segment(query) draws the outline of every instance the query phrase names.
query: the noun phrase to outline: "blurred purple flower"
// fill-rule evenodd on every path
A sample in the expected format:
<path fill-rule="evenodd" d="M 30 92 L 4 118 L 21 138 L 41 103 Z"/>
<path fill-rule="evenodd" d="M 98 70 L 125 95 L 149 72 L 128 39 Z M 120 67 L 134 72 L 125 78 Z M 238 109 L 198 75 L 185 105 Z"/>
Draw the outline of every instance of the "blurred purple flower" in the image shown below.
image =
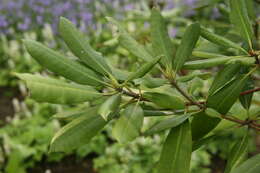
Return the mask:
<path fill-rule="evenodd" d="M 175 28 L 173 28 L 171 27 L 168 32 L 170 37 L 175 37 L 177 33 L 177 29 Z"/>
<path fill-rule="evenodd" d="M 0 28 L 7 27 L 8 25 L 8 23 L 5 17 L 4 16 L 0 16 Z"/>

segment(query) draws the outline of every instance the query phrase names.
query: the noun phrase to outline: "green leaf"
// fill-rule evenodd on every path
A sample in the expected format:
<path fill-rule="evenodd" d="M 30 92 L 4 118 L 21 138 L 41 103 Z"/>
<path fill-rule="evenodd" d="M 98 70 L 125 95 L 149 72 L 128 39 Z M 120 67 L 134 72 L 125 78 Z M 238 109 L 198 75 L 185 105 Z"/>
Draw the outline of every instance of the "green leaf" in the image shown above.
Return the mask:
<path fill-rule="evenodd" d="M 159 106 L 164 108 L 175 109 L 184 109 L 185 107 L 185 103 L 180 97 L 171 95 L 167 95 L 162 93 L 149 92 L 145 92 L 144 94 L 143 92 L 143 97 L 149 100 L 155 104 Z"/>
<path fill-rule="evenodd" d="M 131 35 L 127 33 L 125 29 L 121 26 L 121 24 L 114 19 L 110 17 L 106 17 L 107 20 L 112 23 L 116 25 L 117 26 L 120 33 L 119 38 L 118 37 L 120 45 L 124 47 L 126 49 L 131 53 L 137 57 L 143 60 L 148 62 L 152 60 L 153 59 L 152 55 L 149 54 L 146 50 L 143 45 L 139 44 Z"/>
<path fill-rule="evenodd" d="M 224 173 L 229 173 L 235 168 L 239 165 L 246 159 L 248 151 L 248 131 L 246 131 L 246 133 L 243 138 L 243 139 L 238 141 L 232 148 L 228 156 L 229 156 L 228 159 L 226 167 Z"/>
<path fill-rule="evenodd" d="M 211 95 L 217 90 L 224 86 L 233 79 L 236 74 L 238 74 L 240 67 L 241 69 L 241 64 L 239 63 L 234 63 L 226 66 L 220 71 L 218 73 L 214 79 L 214 80 L 209 90 L 208 95 Z"/>
<path fill-rule="evenodd" d="M 151 135 L 167 129 L 172 128 L 173 128 L 179 125 L 189 118 L 192 115 L 190 114 L 183 114 L 185 115 L 180 115 L 168 118 L 161 121 L 155 124 L 150 128 L 146 131 L 145 130 L 144 135 Z"/>
<path fill-rule="evenodd" d="M 119 107 L 121 102 L 121 95 L 120 93 L 109 97 L 100 107 L 98 113 L 107 121 L 109 117 L 109 114 L 110 116 L 112 112 L 113 113 L 118 110 Z"/>
<path fill-rule="evenodd" d="M 200 25 L 197 23 L 193 23 L 195 24 L 191 24 L 186 30 L 182 38 L 181 43 L 177 50 L 175 58 L 173 62 L 173 69 L 177 72 L 181 69 L 184 64 L 191 55 L 194 48 L 199 38 L 200 34 Z"/>
<path fill-rule="evenodd" d="M 109 66 L 107 64 L 104 57 L 103 57 L 101 53 L 97 52 L 90 46 L 89 42 L 81 32 L 67 19 L 61 16 L 59 26 L 59 31 L 64 40 L 70 49 L 73 53 L 75 55 L 81 59 L 87 66 L 91 68 L 95 71 L 100 73 L 104 75 L 109 75 L 111 74 L 111 70 Z"/>
<path fill-rule="evenodd" d="M 78 108 L 76 109 L 74 109 L 65 111 L 59 112 L 53 115 L 53 118 L 55 118 L 63 120 L 70 120 L 70 121 L 83 115 L 86 115 L 89 110 L 93 108 L 80 109 Z"/>
<path fill-rule="evenodd" d="M 24 43 L 28 51 L 33 58 L 44 67 L 55 73 L 80 84 L 83 84 L 97 86 L 104 82 L 103 81 L 100 76 L 99 76 L 94 72 L 86 67 L 80 64 L 75 61 L 71 60 L 43 45 L 42 44 L 32 40 L 25 40 Z"/>
<path fill-rule="evenodd" d="M 201 111 L 203 112 L 199 112 L 196 114 L 192 116 L 194 117 L 191 124 L 192 132 L 192 140 L 195 141 L 199 140 L 201 138 L 207 134 L 213 129 L 214 129 L 221 120 L 218 118 L 214 118 L 210 116 L 208 116 L 205 112 Z M 206 122 L 208 123 L 205 123 Z"/>
<path fill-rule="evenodd" d="M 216 135 L 212 135 L 198 140 L 197 141 L 193 141 L 192 147 L 192 151 L 195 151 L 201 147 L 211 142 L 213 141 L 211 140 L 213 140 L 218 136 Z"/>
<path fill-rule="evenodd" d="M 249 109 L 251 105 L 253 94 L 254 93 L 250 93 L 245 95 L 240 95 L 239 98 L 240 102 L 245 109 L 249 110 Z M 247 83 L 246 83 L 244 88 L 243 88 L 242 92 L 245 91 L 249 90 L 254 89 L 254 81 L 251 79 L 249 79 Z"/>
<path fill-rule="evenodd" d="M 239 75 L 233 80 L 212 95 L 211 95 L 208 97 L 206 106 L 214 109 L 220 113 L 225 115 L 229 110 L 234 103 L 235 103 L 238 98 L 248 79 L 248 75 Z"/>
<path fill-rule="evenodd" d="M 152 45 L 155 56 L 159 56 L 163 55 L 165 59 L 162 59 L 162 62 L 167 66 L 170 68 L 172 63 L 174 52 L 175 54 L 175 49 L 168 34 L 168 31 L 164 19 L 160 13 L 160 12 L 158 9 L 154 8 L 151 11 L 150 22 L 151 20 L 151 33 Z"/>
<path fill-rule="evenodd" d="M 192 149 L 192 143 L 190 125 L 188 120 L 186 120 L 186 122 L 174 128 L 172 128 L 164 144 L 158 165 L 157 170 L 158 173 L 189 173 L 190 168 L 190 164 Z"/>
<path fill-rule="evenodd" d="M 230 0 L 230 9 L 231 7 L 230 18 L 231 22 L 240 33 L 243 38 L 247 41 L 251 49 L 252 49 L 253 30 L 252 27 L 251 22 L 250 22 L 247 10 L 247 6 L 246 5 L 245 0 Z"/>
<path fill-rule="evenodd" d="M 229 57 L 223 56 L 225 57 L 220 57 L 208 59 L 198 60 L 193 61 L 189 61 L 184 64 L 183 69 L 188 69 L 193 70 L 200 69 L 204 69 L 218 66 L 219 65 L 225 64 L 233 58 L 234 57 Z"/>
<path fill-rule="evenodd" d="M 148 117 L 151 116 L 168 116 L 168 114 L 164 113 L 166 112 L 155 110 L 144 110 L 144 114 L 145 118 L 147 115 Z"/>
<path fill-rule="evenodd" d="M 81 117 L 75 119 L 71 122 L 66 125 L 57 132 L 53 138 L 51 142 L 50 152 L 63 152 L 70 151 L 90 142 L 91 139 L 105 126 L 107 122 L 100 116 L 97 113 L 97 109 L 95 106 L 93 109 L 88 111 L 88 113 L 84 116 L 79 116 Z"/>
<path fill-rule="evenodd" d="M 242 51 L 247 54 L 247 51 L 245 50 L 239 45 L 229 40 L 224 37 L 220 36 L 209 31 L 203 27 L 201 27 L 201 36 L 208 40 L 209 41 L 218 45 L 223 46 L 229 48 L 234 48 Z"/>
<path fill-rule="evenodd" d="M 152 88 L 156 88 L 161 86 L 168 82 L 166 79 L 160 78 L 156 78 L 145 76 L 145 77 L 134 80 L 134 83 L 137 85 L 144 85 L 145 87 Z"/>
<path fill-rule="evenodd" d="M 122 144 L 124 144 L 131 141 L 136 138 L 139 134 L 143 123 L 144 115 L 142 108 L 137 104 L 135 105 L 131 105 L 127 107 L 126 108 L 122 113 L 120 116 L 120 117 L 116 122 L 112 130 L 112 134 L 117 140 L 119 142 Z"/>
<path fill-rule="evenodd" d="M 256 16 L 257 16 L 255 12 L 255 5 L 256 5 L 254 1 L 255 0 L 247 0 L 245 1 L 246 5 L 249 18 L 253 21 L 256 20 Z"/>
<path fill-rule="evenodd" d="M 259 173 L 260 167 L 260 154 L 259 154 L 249 159 L 239 166 L 231 171 L 231 173 Z"/>
<path fill-rule="evenodd" d="M 92 100 L 101 96 L 102 96 L 102 94 L 97 92 L 95 89 L 89 86 L 70 83 L 69 83 L 59 80 L 49 78 L 40 76 L 41 75 L 21 74 L 17 74 L 17 75 L 20 79 L 25 80 L 31 94 L 30 96 L 34 99 L 40 102 L 58 103 L 61 104 L 72 104 L 79 103 Z"/>
<path fill-rule="evenodd" d="M 128 77 L 126 80 L 126 82 L 132 81 L 132 80 L 143 77 L 145 75 L 150 71 L 152 70 L 152 69 L 158 62 L 161 58 L 162 57 L 158 57 L 156 58 L 151 61 L 146 63 L 140 67 L 137 71 L 133 73 L 129 76 Z"/>

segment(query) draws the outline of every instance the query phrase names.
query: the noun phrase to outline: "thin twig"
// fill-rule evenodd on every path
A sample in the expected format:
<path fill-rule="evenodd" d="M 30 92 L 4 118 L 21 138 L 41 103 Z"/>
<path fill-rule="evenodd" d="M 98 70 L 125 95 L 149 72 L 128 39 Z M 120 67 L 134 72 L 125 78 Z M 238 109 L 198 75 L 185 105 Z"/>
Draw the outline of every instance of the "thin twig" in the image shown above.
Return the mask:
<path fill-rule="evenodd" d="M 169 79 L 172 86 L 176 88 L 190 103 L 190 104 L 195 105 L 196 105 L 201 109 L 205 108 L 204 107 L 201 103 L 200 105 L 200 102 L 197 102 L 192 99 L 186 92 L 182 90 L 174 80 Z"/>
<path fill-rule="evenodd" d="M 260 88 L 256 88 L 254 89 L 248 90 L 240 93 L 240 95 L 245 95 L 259 91 L 260 91 Z"/>

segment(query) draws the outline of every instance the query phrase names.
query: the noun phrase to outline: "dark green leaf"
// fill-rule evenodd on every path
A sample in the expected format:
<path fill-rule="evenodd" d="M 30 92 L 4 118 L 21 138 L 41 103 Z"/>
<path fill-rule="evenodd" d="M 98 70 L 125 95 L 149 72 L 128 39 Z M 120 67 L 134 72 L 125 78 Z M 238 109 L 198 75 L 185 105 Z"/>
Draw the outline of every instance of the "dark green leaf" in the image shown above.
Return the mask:
<path fill-rule="evenodd" d="M 239 96 L 246 83 L 248 80 L 248 76 L 246 75 L 239 75 L 233 80 L 219 90 L 210 95 L 207 100 L 207 107 L 213 108 L 214 109 L 220 113 L 222 114 L 226 114 L 234 103 L 235 103 Z"/>
<path fill-rule="evenodd" d="M 84 62 L 87 66 L 100 73 L 104 75 L 108 75 L 112 73 L 104 58 L 101 54 L 101 53 L 95 51 L 90 45 L 88 41 L 85 37 L 68 19 L 61 17 L 60 20 L 59 27 L 59 31 L 64 40 L 72 52 Z"/>
<path fill-rule="evenodd" d="M 135 105 L 131 105 L 126 108 L 121 114 L 119 119 L 116 122 L 112 130 L 113 137 L 114 136 L 117 140 L 117 141 L 123 144 L 124 144 L 131 141 L 136 138 L 139 134 L 143 123 L 144 115 L 142 108 L 137 104 Z"/>
<path fill-rule="evenodd" d="M 221 120 L 218 118 L 214 118 L 209 116 L 204 112 L 200 112 L 192 116 L 194 117 L 191 124 L 192 130 L 192 137 L 193 141 L 197 141 L 198 140 L 207 134 L 213 129 L 214 129 Z M 205 123 L 206 122 L 208 123 Z"/>
<path fill-rule="evenodd" d="M 190 168 L 190 164 L 192 149 L 192 143 L 190 125 L 188 120 L 185 120 L 187 121 L 178 126 L 174 128 L 172 128 L 164 144 L 158 165 L 157 170 L 158 173 L 189 173 Z"/>
<path fill-rule="evenodd" d="M 32 98 L 40 102 L 58 103 L 61 104 L 71 104 L 83 102 L 92 100 L 101 96 L 102 96 L 102 94 L 98 92 L 93 88 L 89 86 L 70 83 L 67 83 L 63 81 L 40 76 L 39 75 L 23 74 L 17 74 L 17 75 L 20 79 L 25 80 L 28 87 L 30 91 L 31 95 Z"/>
<path fill-rule="evenodd" d="M 250 108 L 252 100 L 253 94 L 254 93 L 250 93 L 245 95 L 240 95 L 239 98 L 240 102 L 244 108 L 248 110 Z M 242 92 L 245 91 L 252 89 L 254 89 L 254 83 L 252 79 L 249 79 L 247 83 L 246 83 L 244 88 L 243 88 Z"/>
<path fill-rule="evenodd" d="M 51 142 L 51 146 L 50 149 L 51 152 L 63 152 L 70 151 L 79 147 L 87 143 L 105 126 L 107 122 L 100 116 L 97 114 L 97 110 L 98 109 L 94 108 L 88 112 L 85 116 L 80 116 L 80 117 L 73 120 L 73 121 L 66 125 L 56 133 Z"/>
<path fill-rule="evenodd" d="M 24 42 L 27 49 L 31 56 L 39 63 L 46 68 L 55 73 L 80 84 L 92 85 L 95 86 L 99 85 L 103 82 L 102 81 L 101 77 L 91 70 L 75 61 L 69 59 L 60 54 L 45 46 L 35 41 L 29 40 L 25 40 Z"/>
<path fill-rule="evenodd" d="M 241 64 L 239 63 L 233 63 L 235 64 L 230 64 L 226 66 L 220 71 L 218 73 L 214 79 L 214 80 L 209 90 L 208 95 L 211 95 L 217 90 L 224 86 L 233 79 L 235 75 L 239 73 L 239 69 L 241 68 Z"/>
<path fill-rule="evenodd" d="M 173 68 L 176 72 L 180 70 L 184 64 L 188 59 L 191 55 L 194 48 L 199 38 L 200 34 L 200 25 L 197 23 L 193 24 L 191 24 L 186 30 L 183 37 L 182 38 L 181 43 L 177 50 L 175 57 L 175 58 L 173 61 Z"/>

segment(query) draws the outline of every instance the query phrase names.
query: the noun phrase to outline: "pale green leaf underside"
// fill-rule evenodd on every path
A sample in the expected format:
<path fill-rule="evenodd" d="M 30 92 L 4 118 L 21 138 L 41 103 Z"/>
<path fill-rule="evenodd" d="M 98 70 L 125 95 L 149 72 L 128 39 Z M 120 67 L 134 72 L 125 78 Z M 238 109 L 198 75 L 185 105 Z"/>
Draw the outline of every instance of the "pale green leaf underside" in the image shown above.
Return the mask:
<path fill-rule="evenodd" d="M 92 100 L 98 97 L 102 96 L 102 94 L 97 92 L 95 89 L 89 86 L 76 84 L 68 83 L 60 80 L 43 77 L 39 75 L 25 74 L 17 74 L 17 76 L 23 80 L 25 80 L 31 94 L 31 97 L 36 100 L 42 102 L 56 103 L 63 104 L 73 104 Z"/>

